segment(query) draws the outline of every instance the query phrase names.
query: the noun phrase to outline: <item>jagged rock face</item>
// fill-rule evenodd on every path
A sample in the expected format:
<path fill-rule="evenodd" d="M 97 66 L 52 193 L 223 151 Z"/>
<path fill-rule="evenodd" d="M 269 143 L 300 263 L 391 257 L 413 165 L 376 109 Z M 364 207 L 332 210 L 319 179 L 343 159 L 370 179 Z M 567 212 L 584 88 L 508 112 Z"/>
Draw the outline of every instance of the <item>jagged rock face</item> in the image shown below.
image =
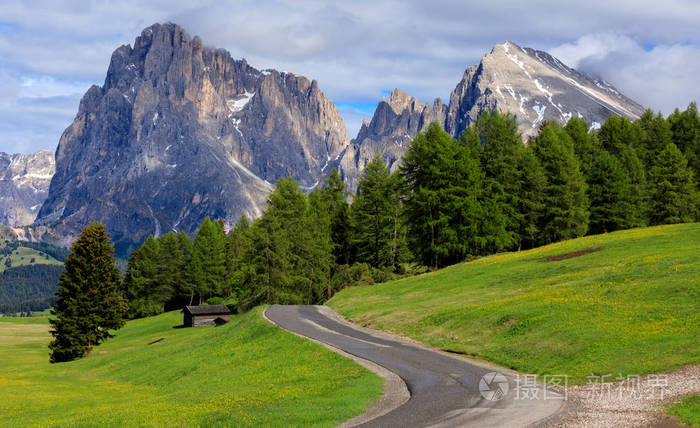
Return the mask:
<path fill-rule="evenodd" d="M 438 97 L 431 106 L 420 102 L 415 98 L 398 89 L 394 89 L 390 95 L 389 101 L 383 100 L 379 103 L 370 124 L 363 123 L 357 137 L 350 144 L 339 161 L 339 169 L 351 193 L 357 189 L 357 180 L 361 172 L 376 153 L 379 153 L 392 172 L 398 168 L 400 160 L 414 136 L 434 121 L 443 124 L 447 108 Z"/>
<path fill-rule="evenodd" d="M 514 115 L 524 137 L 535 136 L 542 121 L 554 119 L 564 123 L 575 116 L 585 119 L 593 128 L 598 127 L 612 114 L 637 119 L 643 112 L 645 108 L 621 94 L 608 83 L 587 77 L 568 67 L 547 53 L 527 48 L 523 49 L 511 42 L 495 46 L 491 52 L 483 58 L 479 65 L 469 67 L 451 95 L 444 129 L 453 136 L 459 136 L 485 109 L 494 109 Z"/>
<path fill-rule="evenodd" d="M 40 208 L 47 197 L 49 185 L 55 170 L 54 155 L 51 151 L 41 150 L 32 154 L 14 154 L 10 155 L 0 152 L 0 224 L 10 226 L 22 226 L 31 224 L 36 218 Z"/>
<path fill-rule="evenodd" d="M 36 224 L 50 226 L 58 236 L 76 235 L 82 226 L 93 221 L 103 221 L 117 246 L 118 254 L 127 254 L 149 234 L 159 235 L 170 230 L 194 232 L 205 216 L 222 219 L 230 226 L 243 214 L 253 217 L 260 215 L 273 183 L 280 177 L 292 176 L 307 187 L 313 187 L 321 178 L 330 160 L 338 156 L 348 144 L 345 126 L 334 104 L 320 91 L 316 82 L 297 75 L 270 70 L 260 71 L 248 65 L 245 60 L 233 60 L 227 51 L 205 47 L 197 36 L 192 39 L 175 24 L 156 24 L 144 30 L 132 46 L 123 46 L 114 51 L 103 87 L 94 86 L 83 96 L 76 118 L 61 137 L 56 155 L 56 173 L 51 183 L 48 199 L 41 209 Z"/>
<path fill-rule="evenodd" d="M 511 42 L 507 42 L 502 45 L 497 45 L 477 65 L 467 68 L 462 79 L 451 93 L 449 105 L 444 107 L 437 98 L 432 108 L 417 101 L 401 91 L 393 91 L 389 104 L 384 101 L 379 103 L 369 126 L 363 125 L 357 137 L 339 159 L 338 164 L 350 187 L 354 191 L 356 179 L 377 151 L 395 169 L 413 137 L 433 120 L 437 120 L 450 135 L 457 138 L 471 125 L 484 110 L 495 110 L 515 116 L 524 140 L 535 135 L 543 121 L 555 119 L 565 124 L 573 115 L 582 118 L 588 122 L 592 128 L 598 128 L 612 113 L 636 120 L 643 112 L 643 107 L 621 94 L 613 87 L 605 82 L 589 78 L 566 66 L 558 60 L 545 52 L 519 47 Z"/>

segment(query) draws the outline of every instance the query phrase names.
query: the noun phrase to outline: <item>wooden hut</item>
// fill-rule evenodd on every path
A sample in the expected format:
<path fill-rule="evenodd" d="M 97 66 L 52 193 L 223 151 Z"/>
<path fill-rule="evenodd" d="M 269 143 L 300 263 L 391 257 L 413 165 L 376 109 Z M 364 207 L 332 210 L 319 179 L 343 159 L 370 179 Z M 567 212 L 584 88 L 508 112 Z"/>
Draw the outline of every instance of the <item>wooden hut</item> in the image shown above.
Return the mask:
<path fill-rule="evenodd" d="M 184 315 L 183 325 L 186 327 L 193 327 L 207 325 L 214 325 L 222 322 L 216 319 L 228 320 L 232 319 L 228 316 L 232 313 L 227 306 L 223 304 L 219 304 L 217 305 L 187 306 L 183 309 Z"/>

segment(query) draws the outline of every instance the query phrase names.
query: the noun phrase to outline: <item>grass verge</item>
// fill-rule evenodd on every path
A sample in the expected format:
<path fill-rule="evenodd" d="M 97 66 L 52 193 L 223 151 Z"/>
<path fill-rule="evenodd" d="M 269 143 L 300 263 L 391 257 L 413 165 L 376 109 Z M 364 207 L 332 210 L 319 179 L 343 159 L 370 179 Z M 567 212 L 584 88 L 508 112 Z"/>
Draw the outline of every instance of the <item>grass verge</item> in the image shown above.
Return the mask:
<path fill-rule="evenodd" d="M 575 239 L 527 251 L 500 254 L 457 265 L 432 273 L 377 285 L 348 288 L 336 295 L 328 304 L 341 314 L 358 323 L 410 337 L 438 348 L 480 357 L 523 372 L 537 374 L 567 374 L 571 383 L 585 383 L 587 376 L 609 374 L 617 376 L 642 375 L 700 362 L 700 253 L 700 223 L 637 229 Z"/>

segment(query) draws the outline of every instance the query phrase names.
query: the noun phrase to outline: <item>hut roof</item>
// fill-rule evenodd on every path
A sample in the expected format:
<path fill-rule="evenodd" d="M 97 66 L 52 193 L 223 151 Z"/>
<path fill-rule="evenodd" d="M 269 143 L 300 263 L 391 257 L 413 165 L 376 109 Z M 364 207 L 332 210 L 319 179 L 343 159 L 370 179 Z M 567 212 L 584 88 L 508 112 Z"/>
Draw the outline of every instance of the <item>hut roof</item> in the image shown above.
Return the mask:
<path fill-rule="evenodd" d="M 222 304 L 215 305 L 188 306 L 185 306 L 184 310 L 192 315 L 226 315 L 231 313 L 230 309 L 226 305 Z"/>

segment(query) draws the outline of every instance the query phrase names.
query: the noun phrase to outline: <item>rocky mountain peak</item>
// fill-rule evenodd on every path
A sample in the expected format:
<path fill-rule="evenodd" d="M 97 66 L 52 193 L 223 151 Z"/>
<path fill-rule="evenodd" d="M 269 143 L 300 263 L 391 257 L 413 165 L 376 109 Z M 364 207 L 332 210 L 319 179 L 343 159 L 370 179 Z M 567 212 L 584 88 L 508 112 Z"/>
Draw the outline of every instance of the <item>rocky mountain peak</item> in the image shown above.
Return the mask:
<path fill-rule="evenodd" d="M 397 89 L 392 91 L 388 102 L 384 100 L 378 104 L 370 124 L 363 124 L 357 137 L 343 154 L 339 164 L 351 190 L 365 165 L 378 152 L 393 171 L 398 167 L 398 162 L 405 153 L 412 138 L 432 121 L 438 121 L 448 133 L 457 139 L 475 120 L 482 111 L 495 109 L 515 116 L 524 140 L 536 134 L 541 123 L 546 120 L 557 120 L 564 123 L 574 116 L 585 119 L 592 128 L 599 127 L 612 113 L 634 119 L 643 113 L 643 107 L 623 95 L 608 83 L 589 77 L 567 66 L 546 52 L 521 47 L 510 41 L 497 45 L 476 64 L 467 68 L 451 94 L 448 106 L 443 105 L 439 98 L 435 100 L 432 107 L 421 103 L 404 92 Z"/>
<path fill-rule="evenodd" d="M 22 226 L 31 224 L 35 219 L 41 206 L 47 197 L 50 182 L 55 170 L 54 153 L 46 150 L 41 150 L 31 154 L 12 154 L 0 153 L 0 196 L 0 224 L 11 226 Z"/>
<path fill-rule="evenodd" d="M 159 235 L 170 230 L 194 231 L 205 216 L 222 218 L 229 227 L 243 214 L 253 218 L 261 214 L 273 183 L 280 177 L 292 176 L 308 189 L 320 182 L 331 160 L 337 158 L 348 144 L 346 128 L 333 102 L 324 95 L 316 82 L 295 74 L 253 68 L 244 59 L 234 60 L 227 51 L 206 46 L 199 37 L 190 37 L 178 24 L 153 24 L 143 30 L 132 45 L 120 46 L 113 52 L 103 87 L 91 87 L 81 101 L 77 116 L 61 137 L 56 157 L 56 170 L 47 199 L 38 216 L 37 224 L 50 225 L 61 236 L 76 234 L 84 224 L 97 220 L 106 224 L 121 254 L 125 254 L 149 234 Z"/>
<path fill-rule="evenodd" d="M 446 108 L 439 98 L 434 101 L 433 106 L 419 101 L 400 89 L 394 89 L 391 93 L 388 102 L 384 99 L 378 103 L 374 116 L 369 123 L 364 122 L 357 136 L 343 154 L 339 166 L 340 171 L 351 193 L 355 191 L 360 173 L 375 153 L 379 153 L 392 172 L 398 168 L 398 162 L 405 152 L 413 137 L 433 121 L 444 122 Z"/>
<path fill-rule="evenodd" d="M 449 111 L 445 129 L 453 135 L 459 135 L 484 109 L 495 109 L 513 114 L 516 118 L 524 138 L 535 135 L 542 121 L 554 119 L 564 123 L 574 116 L 583 118 L 593 127 L 599 126 L 609 115 L 614 114 L 636 119 L 643 111 L 642 106 L 623 96 L 609 84 L 598 81 L 578 72 L 547 53 L 529 48 L 523 48 L 512 42 L 508 41 L 494 47 L 489 54 L 485 55 L 478 65 L 467 68 L 461 81 L 451 94 Z"/>

